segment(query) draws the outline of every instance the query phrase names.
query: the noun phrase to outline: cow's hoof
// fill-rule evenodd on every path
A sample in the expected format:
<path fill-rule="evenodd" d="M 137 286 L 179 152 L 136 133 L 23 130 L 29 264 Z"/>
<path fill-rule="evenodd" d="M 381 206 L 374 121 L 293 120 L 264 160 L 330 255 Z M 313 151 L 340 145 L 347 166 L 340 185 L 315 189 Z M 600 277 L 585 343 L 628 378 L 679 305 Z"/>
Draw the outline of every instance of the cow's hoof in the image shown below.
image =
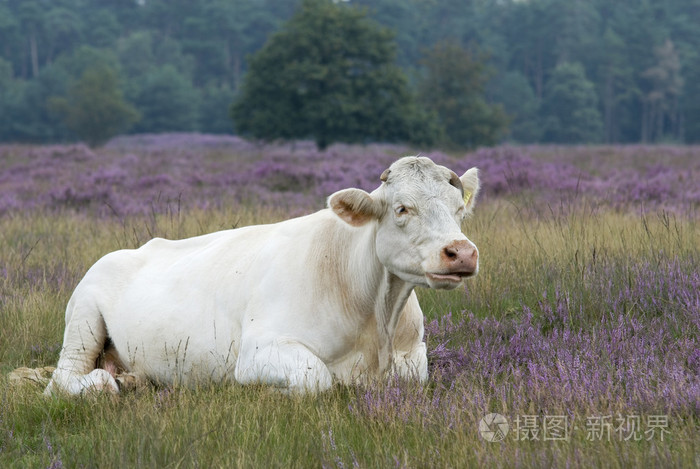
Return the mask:
<path fill-rule="evenodd" d="M 103 369 L 96 369 L 86 375 L 81 377 L 80 380 L 81 394 L 92 391 L 105 392 L 116 394 L 119 394 L 119 386 L 109 372 Z"/>

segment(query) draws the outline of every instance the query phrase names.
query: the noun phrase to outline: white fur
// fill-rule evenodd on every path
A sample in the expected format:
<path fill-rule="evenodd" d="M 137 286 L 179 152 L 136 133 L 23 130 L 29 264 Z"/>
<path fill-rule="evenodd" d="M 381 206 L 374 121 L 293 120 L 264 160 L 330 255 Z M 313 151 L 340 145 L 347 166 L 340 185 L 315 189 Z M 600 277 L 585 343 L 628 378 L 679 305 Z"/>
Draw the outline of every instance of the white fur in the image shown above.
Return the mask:
<path fill-rule="evenodd" d="M 105 370 L 95 370 L 95 361 L 109 336 L 126 370 L 156 382 L 192 385 L 210 382 L 268 383 L 285 391 L 319 391 L 329 388 L 335 380 L 347 383 L 392 372 L 424 381 L 427 376 L 427 360 L 423 334 L 423 317 L 414 292 L 415 287 L 453 288 L 457 285 L 427 279 L 426 272 L 444 270 L 439 257 L 443 247 L 456 240 L 466 240 L 459 226 L 469 207 L 465 207 L 458 189 L 448 184 L 450 171 L 424 158 L 409 157 L 393 163 L 389 179 L 367 197 L 357 189 L 342 191 L 329 198 L 330 209 L 276 224 L 245 227 L 177 241 L 155 239 L 136 250 L 122 250 L 105 255 L 87 273 L 68 302 L 63 350 L 46 394 L 61 391 L 76 395 L 90 389 L 118 390 L 113 378 Z M 475 170 L 462 176 L 463 185 L 476 195 L 479 183 Z M 397 205 L 405 206 L 411 213 L 397 213 Z"/>

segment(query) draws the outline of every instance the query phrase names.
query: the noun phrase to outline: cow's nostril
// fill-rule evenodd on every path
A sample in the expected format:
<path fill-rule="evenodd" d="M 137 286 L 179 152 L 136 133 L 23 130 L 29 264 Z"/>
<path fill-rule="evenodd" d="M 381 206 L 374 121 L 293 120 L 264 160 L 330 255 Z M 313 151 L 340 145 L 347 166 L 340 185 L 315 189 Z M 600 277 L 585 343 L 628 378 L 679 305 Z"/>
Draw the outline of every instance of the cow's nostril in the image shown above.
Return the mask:
<path fill-rule="evenodd" d="M 444 251 L 445 255 L 449 258 L 453 259 L 457 257 L 457 251 L 449 248 L 445 248 Z"/>

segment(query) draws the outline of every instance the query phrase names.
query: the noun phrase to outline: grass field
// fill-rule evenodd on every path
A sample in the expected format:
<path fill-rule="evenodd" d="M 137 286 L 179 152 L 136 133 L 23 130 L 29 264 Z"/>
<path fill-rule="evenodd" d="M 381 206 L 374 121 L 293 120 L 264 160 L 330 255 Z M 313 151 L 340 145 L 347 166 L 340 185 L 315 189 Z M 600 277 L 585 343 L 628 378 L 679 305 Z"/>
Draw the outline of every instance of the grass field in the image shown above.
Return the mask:
<path fill-rule="evenodd" d="M 64 309 L 73 288 L 92 263 L 111 250 L 139 245 L 154 236 L 180 238 L 253 223 L 272 222 L 320 208 L 326 194 L 349 185 L 370 189 L 387 163 L 410 150 L 398 147 L 333 147 L 321 154 L 302 142 L 294 146 L 252 146 L 244 142 L 200 136 L 175 136 L 144 141 L 119 140 L 96 152 L 79 146 L 0 148 L 0 467 L 519 467 L 700 467 L 700 189 L 700 149 L 692 147 L 505 147 L 464 155 L 427 154 L 457 170 L 476 164 L 482 168 L 484 194 L 464 230 L 481 250 L 480 274 L 454 292 L 417 291 L 425 313 L 430 379 L 423 385 L 398 381 L 353 387 L 339 387 L 318 396 L 284 397 L 264 387 L 147 388 L 117 396 L 87 396 L 79 399 L 43 398 L 40 387 L 10 385 L 6 375 L 16 367 L 55 365 L 61 345 Z M 503 414 L 509 426 L 505 437 L 480 431 L 479 421 L 490 413 Z"/>

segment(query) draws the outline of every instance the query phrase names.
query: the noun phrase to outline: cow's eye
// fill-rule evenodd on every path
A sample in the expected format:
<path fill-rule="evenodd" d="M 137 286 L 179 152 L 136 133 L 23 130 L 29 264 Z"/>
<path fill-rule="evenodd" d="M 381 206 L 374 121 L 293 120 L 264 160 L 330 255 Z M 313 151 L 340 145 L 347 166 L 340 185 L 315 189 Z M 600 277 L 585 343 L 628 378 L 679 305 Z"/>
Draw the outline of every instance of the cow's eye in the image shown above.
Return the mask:
<path fill-rule="evenodd" d="M 401 205 L 397 206 L 399 207 L 396 207 L 395 211 L 397 215 L 403 215 L 407 213 L 407 210 L 405 206 Z"/>

